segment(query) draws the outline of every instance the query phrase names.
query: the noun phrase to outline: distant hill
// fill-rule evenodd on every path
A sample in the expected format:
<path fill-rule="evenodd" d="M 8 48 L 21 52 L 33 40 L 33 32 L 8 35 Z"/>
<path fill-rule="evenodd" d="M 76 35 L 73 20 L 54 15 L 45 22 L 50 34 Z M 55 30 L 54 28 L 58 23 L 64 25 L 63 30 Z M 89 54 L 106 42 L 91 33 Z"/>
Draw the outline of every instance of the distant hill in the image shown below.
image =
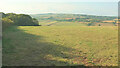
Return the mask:
<path fill-rule="evenodd" d="M 99 16 L 91 15 L 77 14 L 58 14 L 49 13 L 45 14 L 31 14 L 32 17 L 38 19 L 40 21 L 58 21 L 62 22 L 60 21 L 65 22 L 76 22 L 85 23 L 89 26 L 93 25 L 91 26 L 95 25 L 93 26 L 99 25 L 100 26 L 105 24 L 106 25 L 111 25 L 109 26 L 113 25 L 111 26 L 117 25 L 117 17 L 111 16 Z"/>

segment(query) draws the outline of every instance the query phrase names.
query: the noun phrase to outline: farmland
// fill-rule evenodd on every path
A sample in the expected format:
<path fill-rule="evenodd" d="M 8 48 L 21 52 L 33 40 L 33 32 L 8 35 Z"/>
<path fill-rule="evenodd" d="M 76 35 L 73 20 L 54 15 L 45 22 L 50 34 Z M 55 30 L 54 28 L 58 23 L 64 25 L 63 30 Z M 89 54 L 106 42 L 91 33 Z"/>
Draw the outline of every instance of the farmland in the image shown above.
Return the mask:
<path fill-rule="evenodd" d="M 118 37 L 118 24 L 117 17 L 101 16 L 86 15 L 76 14 L 46 14 L 38 15 L 40 14 L 30 16 L 30 15 L 23 14 L 7 13 L 2 13 L 3 17 L 2 19 L 3 27 L 3 41 L 2 39 L 3 47 L 3 65 L 6 66 L 74 66 L 72 65 L 77 66 L 77 65 L 82 66 L 117 66 L 118 64 Z"/>
<path fill-rule="evenodd" d="M 56 21 L 60 23 L 61 26 L 61 21 L 63 26 L 63 24 L 67 25 L 66 24 L 66 22 L 70 22 L 68 23 L 67 24 L 70 25 L 69 23 L 70 23 L 74 25 L 76 24 L 79 25 L 79 23 L 89 26 L 117 26 L 118 21 L 116 16 L 102 16 L 90 15 L 76 14 L 60 14 L 50 13 L 46 14 L 32 14 L 31 17 L 36 18 L 39 22 L 40 20 L 41 26 L 44 21 L 45 24 L 46 20 L 48 24 L 50 20 L 51 21 L 53 22 L 54 21 L 55 22 Z"/>
<path fill-rule="evenodd" d="M 52 24 L 55 26 L 14 26 L 10 27 L 3 32 L 3 65 L 8 66 L 21 66 L 19 65 L 26 66 L 68 66 L 77 65 L 92 66 L 96 66 L 100 65 L 105 66 L 117 66 L 118 58 L 118 34 L 118 30 L 117 26 L 78 26 L 74 25 L 64 26 L 66 25 L 65 23 L 62 27 L 60 23 L 58 24 Z M 61 26 L 56 26 L 56 25 L 60 25 Z M 47 25 L 45 24 L 43 23 L 43 25 Z"/>

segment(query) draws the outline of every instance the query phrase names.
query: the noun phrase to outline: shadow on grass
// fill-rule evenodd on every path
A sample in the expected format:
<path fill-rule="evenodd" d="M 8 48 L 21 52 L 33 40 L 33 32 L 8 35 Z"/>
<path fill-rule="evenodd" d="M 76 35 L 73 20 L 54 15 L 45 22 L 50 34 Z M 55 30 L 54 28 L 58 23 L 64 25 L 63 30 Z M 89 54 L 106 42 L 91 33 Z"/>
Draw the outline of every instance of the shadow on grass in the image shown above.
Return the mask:
<path fill-rule="evenodd" d="M 23 30 L 18 29 L 16 25 L 15 27 L 11 27 L 3 32 L 3 66 L 62 66 L 60 65 L 65 66 L 70 66 L 72 63 L 73 62 L 69 63 L 68 60 L 73 57 L 70 57 L 64 53 L 62 52 L 66 52 L 71 53 L 69 52 L 73 51 L 75 50 L 70 48 L 64 47 L 61 45 L 56 45 L 52 43 L 43 41 L 44 39 L 44 37 L 40 36 L 34 35 L 27 33 Z M 85 66 L 83 65 L 76 65 L 79 66 Z"/>

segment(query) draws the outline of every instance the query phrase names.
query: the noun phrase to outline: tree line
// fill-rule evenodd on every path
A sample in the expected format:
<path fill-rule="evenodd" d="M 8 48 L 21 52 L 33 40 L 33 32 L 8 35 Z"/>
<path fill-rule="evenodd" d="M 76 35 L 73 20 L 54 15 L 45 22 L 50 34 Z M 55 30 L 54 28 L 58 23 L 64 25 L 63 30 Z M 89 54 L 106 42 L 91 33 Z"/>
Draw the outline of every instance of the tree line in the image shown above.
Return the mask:
<path fill-rule="evenodd" d="M 34 18 L 31 17 L 31 16 L 24 14 L 20 14 L 10 13 L 4 14 L 6 13 L 1 13 L 2 15 L 2 27 L 5 28 L 6 28 L 13 25 L 20 26 L 39 26 L 38 20 Z"/>

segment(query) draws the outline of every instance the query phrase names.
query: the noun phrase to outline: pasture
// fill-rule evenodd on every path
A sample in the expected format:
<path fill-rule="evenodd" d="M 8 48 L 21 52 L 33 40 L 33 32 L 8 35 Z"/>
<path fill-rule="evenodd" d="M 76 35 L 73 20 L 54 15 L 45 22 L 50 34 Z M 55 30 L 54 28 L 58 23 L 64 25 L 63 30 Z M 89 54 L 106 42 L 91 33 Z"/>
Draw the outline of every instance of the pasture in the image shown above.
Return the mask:
<path fill-rule="evenodd" d="M 105 66 L 117 66 L 118 60 L 118 28 L 115 26 L 13 26 L 15 27 L 10 27 L 3 32 L 3 65 L 8 66 L 21 66 L 19 65 L 26 66 L 68 66 L 77 65 L 92 66 L 96 66 L 100 65 Z"/>

